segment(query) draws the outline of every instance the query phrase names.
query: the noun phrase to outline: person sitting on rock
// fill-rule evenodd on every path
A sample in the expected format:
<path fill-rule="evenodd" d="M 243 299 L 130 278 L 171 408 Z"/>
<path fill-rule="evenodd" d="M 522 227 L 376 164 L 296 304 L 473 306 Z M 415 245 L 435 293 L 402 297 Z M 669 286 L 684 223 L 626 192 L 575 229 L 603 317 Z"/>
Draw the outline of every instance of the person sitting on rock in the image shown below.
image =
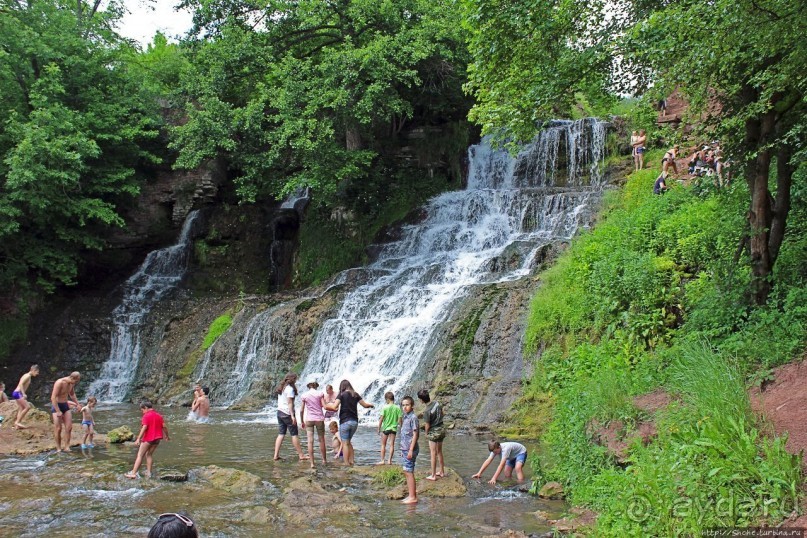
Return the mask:
<path fill-rule="evenodd" d="M 339 459 L 343 458 L 342 446 L 342 442 L 339 435 L 339 426 L 338 422 L 334 421 L 330 422 L 329 429 L 330 432 L 333 436 L 331 441 L 334 459 Z"/>
<path fill-rule="evenodd" d="M 5 384 L 2 382 L 0 382 L 0 403 L 4 403 L 10 401 L 5 393 Z"/>

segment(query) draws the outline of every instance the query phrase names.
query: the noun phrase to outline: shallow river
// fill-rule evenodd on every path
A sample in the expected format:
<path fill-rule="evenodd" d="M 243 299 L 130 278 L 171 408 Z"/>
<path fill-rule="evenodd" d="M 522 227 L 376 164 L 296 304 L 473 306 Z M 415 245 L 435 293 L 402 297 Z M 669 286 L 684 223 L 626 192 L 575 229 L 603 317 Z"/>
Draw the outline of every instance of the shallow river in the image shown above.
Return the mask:
<path fill-rule="evenodd" d="M 258 475 L 265 483 L 255 494 L 230 494 L 191 477 L 188 482 L 176 483 L 153 479 L 129 480 L 122 475 L 131 468 L 137 449 L 133 446 L 114 445 L 62 454 L 49 453 L 33 456 L 0 458 L 0 536 L 34 537 L 145 536 L 159 513 L 185 511 L 193 517 L 204 537 L 245 536 L 321 536 L 324 529 L 333 535 L 349 533 L 353 536 L 472 536 L 489 534 L 497 529 L 517 529 L 531 534 L 550 530 L 533 514 L 537 509 L 558 515 L 565 509 L 561 502 L 540 500 L 525 493 L 512 481 L 495 486 L 470 479 L 487 456 L 486 439 L 451 432 L 443 445 L 446 464 L 463 477 L 469 493 L 461 498 L 423 498 L 412 508 L 374 494 L 362 478 L 349 475 L 332 462 L 325 468 L 317 461 L 316 481 L 334 491 L 342 491 L 360 510 L 358 514 L 334 515 L 318 510 L 306 515 L 307 525 L 289 523 L 275 506 L 284 495 L 283 488 L 295 478 L 311 475 L 307 462 L 299 464 L 288 437 L 282 448 L 283 461 L 273 462 L 272 457 L 277 428 L 268 415 L 214 410 L 212 423 L 202 424 L 186 421 L 187 409 L 162 409 L 172 440 L 161 444 L 155 454 L 155 475 L 166 470 L 188 471 L 208 465 L 236 468 Z M 94 414 L 100 432 L 125 424 L 137 433 L 141 413 L 133 406 L 100 407 Z M 373 425 L 360 427 L 354 439 L 357 465 L 369 465 L 379 461 L 379 438 Z M 417 470 L 429 469 L 428 441 L 421 439 Z M 253 517 L 258 507 L 269 507 L 269 519 Z M 485 474 L 488 479 L 498 463 L 498 458 Z"/>

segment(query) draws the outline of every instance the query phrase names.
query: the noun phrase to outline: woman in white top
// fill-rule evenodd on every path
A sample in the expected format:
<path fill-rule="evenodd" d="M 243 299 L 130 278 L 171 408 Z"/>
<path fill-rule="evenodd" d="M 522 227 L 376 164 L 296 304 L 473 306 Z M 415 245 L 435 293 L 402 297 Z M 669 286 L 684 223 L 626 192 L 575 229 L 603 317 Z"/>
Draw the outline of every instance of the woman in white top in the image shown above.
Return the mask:
<path fill-rule="evenodd" d="M 299 434 L 294 404 L 294 400 L 298 392 L 295 384 L 298 377 L 296 373 L 289 372 L 277 388 L 278 402 L 277 416 L 279 433 L 275 442 L 274 460 L 280 460 L 280 448 L 287 431 L 292 436 L 292 443 L 297 453 L 300 460 L 306 460 L 309 458 L 303 454 L 299 439 Z"/>

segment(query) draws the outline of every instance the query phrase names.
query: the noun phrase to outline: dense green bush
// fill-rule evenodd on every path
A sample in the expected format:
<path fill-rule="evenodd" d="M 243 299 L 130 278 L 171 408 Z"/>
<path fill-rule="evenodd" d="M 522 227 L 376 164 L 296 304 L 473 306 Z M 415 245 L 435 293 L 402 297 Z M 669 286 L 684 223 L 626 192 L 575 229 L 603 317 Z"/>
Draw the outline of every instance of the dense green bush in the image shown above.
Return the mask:
<path fill-rule="evenodd" d="M 807 336 L 807 280 L 803 270 L 807 258 L 807 240 L 802 193 L 794 201 L 791 225 L 777 265 L 775 291 L 766 307 L 755 307 L 748 293 L 748 260 L 741 246 L 748 193 L 742 181 L 723 189 L 695 189 L 674 184 L 665 196 L 653 196 L 651 187 L 659 170 L 642 170 L 631 175 L 623 189 L 606 194 L 598 226 L 578 238 L 543 277 L 531 305 L 526 335 L 526 351 L 538 359 L 514 411 L 515 430 L 526 435 L 542 434 L 541 477 L 564 482 L 574 503 L 590 506 L 600 513 L 595 534 L 606 536 L 697 535 L 703 528 L 782 521 L 799 503 L 800 459 L 785 452 L 783 439 L 764 437 L 747 400 L 747 385 L 770 377 L 770 369 L 802 354 Z M 655 417 L 659 437 L 645 446 L 636 441 L 620 463 L 594 440 L 594 429 L 619 420 L 621 434 L 628 436 L 639 421 L 651 419 L 633 405 L 633 397 L 660 388 L 677 397 L 672 405 Z M 647 161 L 658 163 L 658 152 L 649 152 Z"/>

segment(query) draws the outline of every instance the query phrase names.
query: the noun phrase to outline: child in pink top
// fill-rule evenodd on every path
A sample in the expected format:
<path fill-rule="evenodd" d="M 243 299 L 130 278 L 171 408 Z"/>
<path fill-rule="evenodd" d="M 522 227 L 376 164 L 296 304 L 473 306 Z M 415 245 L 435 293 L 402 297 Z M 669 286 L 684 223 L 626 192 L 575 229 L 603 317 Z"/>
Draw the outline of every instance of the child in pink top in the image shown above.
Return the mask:
<path fill-rule="evenodd" d="M 313 442 L 314 432 L 316 428 L 319 440 L 319 445 L 323 464 L 327 463 L 327 454 L 325 444 L 325 433 L 324 394 L 318 390 L 319 384 L 315 380 L 306 384 L 309 390 L 300 397 L 303 403 L 301 411 L 301 420 L 305 425 L 308 442 L 308 452 L 311 468 L 314 468 Z"/>

